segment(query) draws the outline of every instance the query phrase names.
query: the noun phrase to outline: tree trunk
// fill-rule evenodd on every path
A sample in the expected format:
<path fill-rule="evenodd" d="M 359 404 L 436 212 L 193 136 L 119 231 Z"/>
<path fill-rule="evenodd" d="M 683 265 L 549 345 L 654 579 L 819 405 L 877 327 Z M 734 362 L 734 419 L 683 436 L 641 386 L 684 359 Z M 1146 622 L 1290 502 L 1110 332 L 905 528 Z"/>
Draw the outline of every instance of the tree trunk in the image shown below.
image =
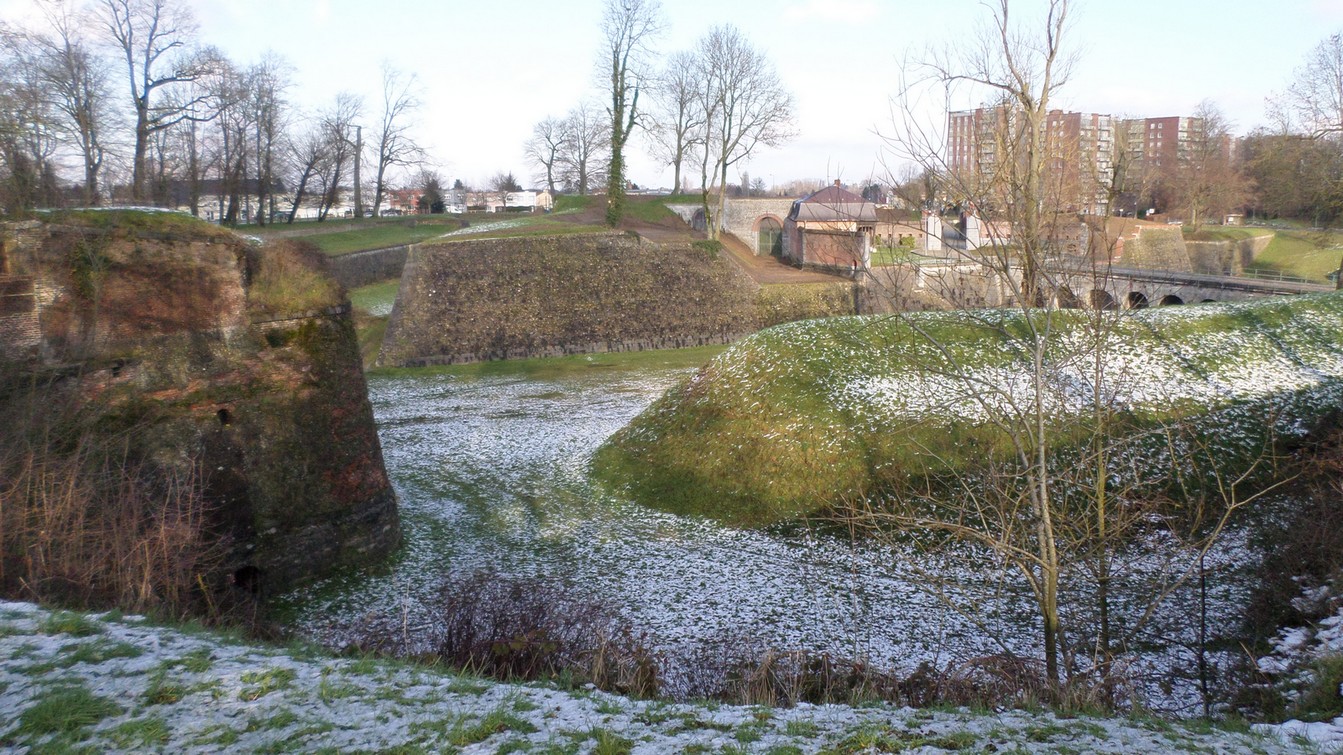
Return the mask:
<path fill-rule="evenodd" d="M 146 178 L 146 163 L 148 148 L 149 131 L 147 102 L 140 100 L 136 100 L 136 115 L 135 142 L 132 167 L 132 201 L 139 203 L 145 200 L 144 186 Z"/>

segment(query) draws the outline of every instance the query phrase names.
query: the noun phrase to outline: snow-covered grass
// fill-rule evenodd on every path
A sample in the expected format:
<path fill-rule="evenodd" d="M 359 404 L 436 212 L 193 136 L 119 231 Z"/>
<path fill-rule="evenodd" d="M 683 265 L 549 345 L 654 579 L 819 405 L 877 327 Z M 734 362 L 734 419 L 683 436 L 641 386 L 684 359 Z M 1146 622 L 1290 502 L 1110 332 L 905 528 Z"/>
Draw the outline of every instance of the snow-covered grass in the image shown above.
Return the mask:
<path fill-rule="evenodd" d="M 534 224 L 536 221 L 530 217 L 520 217 L 507 220 L 494 221 L 467 226 L 442 235 L 440 238 L 449 238 L 458 236 L 488 234 Z"/>
<path fill-rule="evenodd" d="M 739 342 L 617 434 L 597 455 L 598 474 L 625 486 L 640 499 L 679 512 L 757 524 L 807 513 L 913 478 L 947 473 L 960 478 L 1001 451 L 1010 454 L 1012 427 L 1027 428 L 1038 398 L 1059 439 L 1088 432 L 1084 424 L 1099 402 L 1109 415 L 1124 419 L 1134 439 L 1177 426 L 1217 447 L 1207 451 L 1249 463 L 1268 435 L 1299 436 L 1314 419 L 1343 404 L 1343 339 L 1336 324 L 1343 315 L 1343 296 L 1327 295 L 1101 314 L 1061 310 L 1050 315 L 991 310 L 814 320 L 780 325 Z M 1135 440 L 1125 459 L 1144 469 L 1169 468 L 1169 450 Z M 1032 358 L 1035 343 L 1043 344 L 1044 367 L 1038 384 Z"/>
<path fill-rule="evenodd" d="M 39 750 L 215 752 L 343 751 L 360 750 L 581 753 L 668 752 L 942 752 L 946 751 L 1283 753 L 1308 751 L 1293 729 L 1272 730 L 1264 737 L 1238 727 L 1218 728 L 1199 723 L 1173 723 L 1153 718 L 1066 718 L 1042 711 L 920 710 L 888 707 L 800 706 L 790 709 L 684 704 L 629 699 L 590 690 L 496 683 L 440 669 L 365 658 L 336 657 L 305 648 L 250 645 L 222 635 L 154 625 L 141 617 L 54 612 L 25 603 L 0 604 L 0 747 Z"/>

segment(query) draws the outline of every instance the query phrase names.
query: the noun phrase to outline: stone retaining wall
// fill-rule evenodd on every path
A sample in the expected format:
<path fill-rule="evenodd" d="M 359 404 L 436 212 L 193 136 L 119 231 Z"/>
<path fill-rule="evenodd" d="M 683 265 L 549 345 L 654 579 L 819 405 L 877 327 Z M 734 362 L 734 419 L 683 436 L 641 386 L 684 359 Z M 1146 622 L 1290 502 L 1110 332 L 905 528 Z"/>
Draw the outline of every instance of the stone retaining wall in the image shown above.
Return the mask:
<path fill-rule="evenodd" d="M 331 274 L 346 290 L 401 277 L 410 249 L 408 245 L 398 246 L 331 257 L 327 263 Z"/>
<path fill-rule="evenodd" d="M 626 234 L 611 233 L 571 236 L 506 238 L 416 245 L 410 253 L 378 363 L 398 366 L 451 363 L 607 351 L 625 351 L 726 343 L 758 328 L 754 303 L 757 286 L 725 255 L 689 244 L 663 245 L 647 243 Z"/>

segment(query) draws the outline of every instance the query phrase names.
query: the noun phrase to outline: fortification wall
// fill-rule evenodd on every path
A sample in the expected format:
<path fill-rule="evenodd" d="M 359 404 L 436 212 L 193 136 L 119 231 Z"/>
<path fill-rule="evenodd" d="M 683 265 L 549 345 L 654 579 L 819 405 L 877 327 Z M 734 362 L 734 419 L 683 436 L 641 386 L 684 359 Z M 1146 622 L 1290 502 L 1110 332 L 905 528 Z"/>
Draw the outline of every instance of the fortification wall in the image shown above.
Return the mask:
<path fill-rule="evenodd" d="M 782 223 L 787 217 L 795 200 L 791 198 L 730 198 L 726 201 L 723 220 L 724 230 L 739 238 L 754 251 L 758 250 L 758 235 L 756 225 L 759 218 L 767 215 L 772 216 Z M 704 231 L 703 223 L 697 222 L 696 217 L 703 209 L 697 201 L 680 204 L 668 204 L 667 207 L 689 225 L 697 230 Z M 711 197 L 711 208 L 716 210 L 715 200 Z"/>
<path fill-rule="evenodd" d="M 1270 234 L 1245 239 L 1218 241 L 1189 241 L 1185 242 L 1194 272 L 1203 274 L 1220 275 L 1240 275 L 1269 244 L 1274 236 Z"/>
<path fill-rule="evenodd" d="M 229 547 L 217 573 L 201 575 L 209 582 L 281 590 L 386 555 L 401 540 L 396 500 L 384 467 L 349 308 L 323 269 L 324 258 L 284 247 L 257 252 L 233 233 L 165 213 L 86 213 L 64 225 L 0 226 L 5 265 L 17 305 L 0 311 L 37 325 L 18 344 L 12 334 L 0 343 L 0 358 L 19 364 L 30 385 L 76 399 L 93 426 L 123 428 L 132 452 L 190 480 L 199 472 L 214 523 L 209 528 Z"/>
<path fill-rule="evenodd" d="M 769 215 L 777 219 L 781 224 L 791 211 L 794 200 L 787 198 L 751 198 L 733 199 L 729 198 L 724 213 L 724 228 L 743 241 L 754 251 L 758 250 L 758 235 L 755 222 L 762 216 Z"/>
<path fill-rule="evenodd" d="M 343 255 L 330 258 L 329 265 L 332 276 L 347 289 L 351 289 L 387 280 L 401 277 L 409 252 L 409 245 L 398 246 Z"/>
<path fill-rule="evenodd" d="M 410 254 L 378 363 L 385 365 L 427 365 L 591 352 L 655 349 L 729 342 L 758 328 L 754 303 L 757 286 L 732 262 L 706 245 L 656 245 L 625 234 L 611 233 L 573 236 L 507 238 L 415 245 Z"/>
<path fill-rule="evenodd" d="M 1178 272 L 1194 272 L 1194 266 L 1180 228 L 1175 226 L 1167 228 L 1142 227 L 1137 238 L 1127 240 L 1124 245 L 1122 257 L 1118 262 L 1120 266 L 1129 268 L 1159 270 Z"/>

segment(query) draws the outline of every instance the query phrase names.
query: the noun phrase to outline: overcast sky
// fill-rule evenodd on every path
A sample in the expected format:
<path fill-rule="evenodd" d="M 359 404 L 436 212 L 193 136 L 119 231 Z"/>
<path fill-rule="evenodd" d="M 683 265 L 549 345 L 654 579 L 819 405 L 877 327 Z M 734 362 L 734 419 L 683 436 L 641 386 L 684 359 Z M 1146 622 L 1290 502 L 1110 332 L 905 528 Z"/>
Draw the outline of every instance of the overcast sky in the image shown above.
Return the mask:
<path fill-rule="evenodd" d="M 425 104 L 418 116 L 418 135 L 446 178 L 479 184 L 498 171 L 512 171 L 526 184 L 532 173 L 522 154 L 533 124 L 549 115 L 561 116 L 582 98 L 601 99 L 594 68 L 603 0 L 441 0 L 434 2 L 327 0 L 190 0 L 200 27 L 199 37 L 244 65 L 273 50 L 294 65 L 296 85 L 289 95 L 294 104 L 315 110 L 344 90 L 364 95 L 372 126 L 383 61 L 418 75 Z M 734 24 L 769 58 L 796 99 L 796 138 L 783 148 L 758 153 L 745 168 L 770 183 L 799 178 L 862 180 L 885 175 L 881 134 L 892 132 L 891 99 L 899 85 L 902 63 L 966 37 L 989 16 L 984 4 L 970 0 L 663 0 L 667 30 L 654 44 L 663 53 L 689 48 L 715 24 Z M 1242 133 L 1265 122 L 1265 97 L 1285 87 L 1308 51 L 1328 35 L 1343 30 L 1343 0 L 1079 0 L 1070 40 L 1083 57 L 1057 103 L 1061 108 L 1128 116 L 1188 115 L 1205 97 L 1217 103 Z M 644 157 L 639 143 L 631 158 L 631 179 L 642 185 L 669 186 L 672 172 Z M 32 0 L 0 0 L 0 17 L 10 20 L 32 13 Z M 1013 13 L 1037 10 L 1044 0 L 1014 0 Z M 959 107 L 977 105 L 967 93 Z"/>

